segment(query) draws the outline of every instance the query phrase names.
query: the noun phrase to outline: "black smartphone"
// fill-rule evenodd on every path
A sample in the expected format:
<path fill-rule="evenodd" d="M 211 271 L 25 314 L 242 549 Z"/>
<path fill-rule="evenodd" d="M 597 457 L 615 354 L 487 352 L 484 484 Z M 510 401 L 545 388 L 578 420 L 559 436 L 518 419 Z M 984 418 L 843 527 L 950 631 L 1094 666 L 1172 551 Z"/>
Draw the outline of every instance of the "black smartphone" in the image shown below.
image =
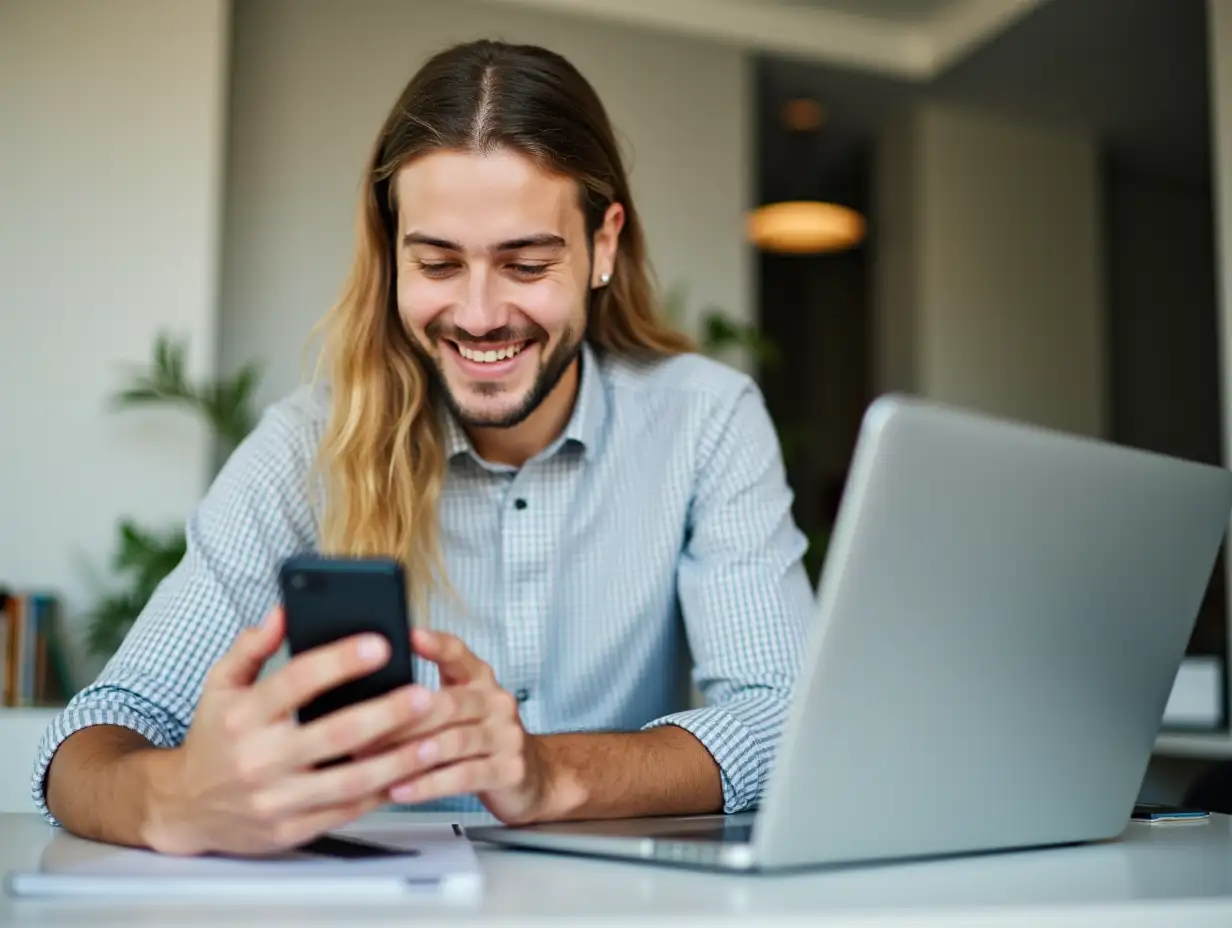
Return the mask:
<path fill-rule="evenodd" d="M 1203 819 L 1209 817 L 1209 811 L 1200 808 L 1154 803 L 1140 803 L 1135 804 L 1131 816 L 1132 820 L 1149 822 L 1160 821 L 1174 821 Z"/>
<path fill-rule="evenodd" d="M 377 697 L 413 682 L 412 661 L 404 568 L 396 560 L 384 558 L 344 558 L 313 556 L 296 556 L 283 561 L 279 574 L 288 648 L 293 656 L 346 637 L 364 633 L 377 633 L 388 640 L 391 655 L 384 665 L 365 676 L 344 682 L 300 707 L 297 714 L 302 725 L 350 705 Z"/>
<path fill-rule="evenodd" d="M 324 834 L 298 847 L 299 851 L 320 856 L 353 860 L 394 857 L 419 856 L 420 852 L 414 849 L 399 849 L 381 845 L 358 838 L 342 835 Z"/>

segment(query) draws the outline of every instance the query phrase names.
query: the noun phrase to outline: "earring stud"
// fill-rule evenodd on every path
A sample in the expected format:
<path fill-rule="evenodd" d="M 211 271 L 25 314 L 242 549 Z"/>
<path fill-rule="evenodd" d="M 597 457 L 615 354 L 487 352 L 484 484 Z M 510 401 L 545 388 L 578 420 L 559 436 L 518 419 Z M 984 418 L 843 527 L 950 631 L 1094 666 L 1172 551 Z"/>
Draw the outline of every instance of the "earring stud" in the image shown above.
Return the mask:
<path fill-rule="evenodd" d="M 611 276 L 609 273 L 602 273 L 600 278 L 601 283 L 605 285 L 610 282 Z"/>

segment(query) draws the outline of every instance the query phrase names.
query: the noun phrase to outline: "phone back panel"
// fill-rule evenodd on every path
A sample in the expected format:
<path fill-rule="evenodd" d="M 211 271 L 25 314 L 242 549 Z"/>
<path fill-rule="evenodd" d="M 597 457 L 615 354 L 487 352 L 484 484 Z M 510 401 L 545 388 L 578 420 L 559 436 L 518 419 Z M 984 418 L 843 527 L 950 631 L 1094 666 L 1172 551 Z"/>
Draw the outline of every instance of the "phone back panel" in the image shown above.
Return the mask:
<path fill-rule="evenodd" d="M 412 682 L 410 632 L 404 572 L 400 564 L 392 559 L 352 559 L 302 556 L 288 559 L 281 568 L 279 577 L 285 613 L 288 645 L 292 656 L 362 632 L 383 635 L 390 643 L 390 661 L 370 674 L 347 682 L 328 691 L 298 710 L 299 721 L 305 723 L 355 703 L 379 696 Z"/>

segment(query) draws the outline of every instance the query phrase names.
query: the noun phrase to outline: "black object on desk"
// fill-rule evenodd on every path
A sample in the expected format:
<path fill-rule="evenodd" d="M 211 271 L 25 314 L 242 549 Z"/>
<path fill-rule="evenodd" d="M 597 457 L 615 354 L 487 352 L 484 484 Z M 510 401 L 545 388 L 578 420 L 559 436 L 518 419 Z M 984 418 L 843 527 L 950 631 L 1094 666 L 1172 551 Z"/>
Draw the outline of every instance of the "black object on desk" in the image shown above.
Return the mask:
<path fill-rule="evenodd" d="M 420 852 L 414 849 L 406 849 L 392 848 L 350 836 L 334 835 L 326 834 L 296 848 L 303 852 L 338 859 L 368 859 L 384 857 L 401 857 L 418 856 Z"/>

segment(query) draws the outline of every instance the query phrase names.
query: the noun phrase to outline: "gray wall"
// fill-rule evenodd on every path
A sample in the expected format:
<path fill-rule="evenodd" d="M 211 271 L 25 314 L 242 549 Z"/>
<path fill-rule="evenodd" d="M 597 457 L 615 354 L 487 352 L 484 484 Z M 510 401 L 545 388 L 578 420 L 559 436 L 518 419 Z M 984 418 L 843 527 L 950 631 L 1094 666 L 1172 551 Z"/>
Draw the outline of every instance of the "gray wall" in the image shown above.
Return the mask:
<path fill-rule="evenodd" d="M 1086 435 L 1106 434 L 1107 410 L 1103 252 L 1097 144 L 1092 134 L 1025 123 L 976 109 L 930 102 L 915 107 L 902 126 L 892 127 L 881 139 L 877 225 L 882 237 L 877 254 L 876 291 L 879 388 L 905 388 L 940 401 Z"/>

